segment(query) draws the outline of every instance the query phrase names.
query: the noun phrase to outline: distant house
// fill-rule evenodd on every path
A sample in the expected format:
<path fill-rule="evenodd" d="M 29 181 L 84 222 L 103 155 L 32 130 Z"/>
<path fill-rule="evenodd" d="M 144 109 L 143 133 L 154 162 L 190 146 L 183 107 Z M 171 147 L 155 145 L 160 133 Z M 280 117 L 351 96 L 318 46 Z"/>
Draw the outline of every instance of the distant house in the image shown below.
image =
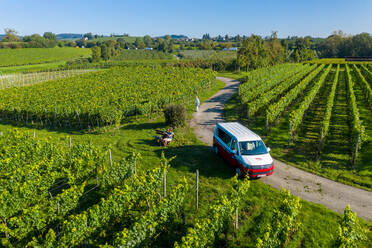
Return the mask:
<path fill-rule="evenodd" d="M 88 37 L 84 37 L 83 40 L 86 41 L 88 40 Z"/>
<path fill-rule="evenodd" d="M 236 51 L 239 49 L 236 47 L 232 47 L 230 48 L 225 48 L 222 50 L 227 51 Z"/>
<path fill-rule="evenodd" d="M 146 47 L 145 50 L 153 50 L 153 48 L 151 47 Z"/>

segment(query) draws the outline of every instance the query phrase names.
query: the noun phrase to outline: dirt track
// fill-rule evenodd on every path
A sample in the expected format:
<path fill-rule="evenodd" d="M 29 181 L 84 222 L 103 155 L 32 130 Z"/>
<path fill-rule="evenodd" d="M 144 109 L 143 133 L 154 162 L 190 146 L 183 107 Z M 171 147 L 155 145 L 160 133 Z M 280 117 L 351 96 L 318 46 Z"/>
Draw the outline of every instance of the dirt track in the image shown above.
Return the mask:
<path fill-rule="evenodd" d="M 288 165 L 275 159 L 275 170 L 274 175 L 260 179 L 263 182 L 270 185 L 275 188 L 280 189 L 282 186 L 291 191 L 291 193 L 300 197 L 305 200 L 321 204 L 328 208 L 336 211 L 342 214 L 346 205 L 350 205 L 353 211 L 356 211 L 358 216 L 368 221 L 372 221 L 372 192 L 349 186 L 306 172 Z M 194 113 L 191 123 L 195 133 L 200 140 L 211 146 L 212 144 L 213 131 L 217 122 L 223 121 L 222 114 L 225 102 L 234 94 L 238 91 L 239 82 L 232 79 L 217 77 L 224 82 L 226 86 L 200 106 L 199 112 Z"/>

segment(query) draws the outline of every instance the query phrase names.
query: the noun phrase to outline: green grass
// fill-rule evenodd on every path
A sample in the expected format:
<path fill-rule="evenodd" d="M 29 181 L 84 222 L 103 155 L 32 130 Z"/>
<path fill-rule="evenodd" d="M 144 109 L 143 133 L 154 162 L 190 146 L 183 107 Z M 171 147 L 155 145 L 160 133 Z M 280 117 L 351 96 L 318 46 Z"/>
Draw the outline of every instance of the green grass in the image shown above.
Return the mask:
<path fill-rule="evenodd" d="M 371 159 L 371 142 L 367 142 L 363 147 L 359 153 L 360 157 L 356 166 L 352 167 L 350 163 L 351 159 L 350 133 L 346 95 L 346 87 L 343 67 L 340 72 L 339 84 L 336 92 L 335 103 L 332 113 L 328 138 L 322 148 L 319 161 L 317 159 L 318 143 L 320 132 L 320 122 L 324 116 L 324 109 L 334 75 L 334 68 L 327 77 L 325 85 L 319 92 L 304 118 L 302 125 L 296 136 L 295 144 L 288 146 L 288 136 L 289 114 L 291 110 L 296 108 L 300 102 L 301 98 L 296 100 L 284 113 L 276 125 L 272 126 L 268 136 L 264 138 L 266 144 L 272 149 L 272 153 L 274 157 L 288 164 L 325 177 L 347 184 L 368 190 L 372 190 Z M 245 106 L 242 106 L 239 98 L 236 94 L 225 106 L 225 118 L 229 121 L 239 121 L 247 125 L 251 129 L 260 135 L 264 137 L 265 117 L 265 111 L 261 109 L 249 124 L 246 114 Z M 365 107 L 361 106 L 365 102 L 359 95 L 358 102 L 358 106 L 361 110 L 361 117 L 367 127 L 368 124 L 367 133 L 370 133 L 370 127 L 372 123 L 371 114 Z M 239 79 L 244 73 L 221 73 L 218 75 Z M 312 87 L 312 83 L 310 83 L 303 95 Z M 317 76 L 313 81 L 317 80 Z"/>
<path fill-rule="evenodd" d="M 33 72 L 47 70 L 54 70 L 60 68 L 60 67 L 65 65 L 65 61 L 62 61 L 60 62 L 44 63 L 40 64 L 26 65 L 16 66 L 12 66 L 0 67 L 0 74 L 20 73 L 21 72 Z"/>
<path fill-rule="evenodd" d="M 50 131 L 44 129 L 36 130 L 36 137 L 47 137 L 57 143 L 68 145 L 68 136 L 72 136 L 72 144 L 88 142 L 111 149 L 113 154 L 113 160 L 118 160 L 129 155 L 133 151 L 140 152 L 143 158 L 139 165 L 138 170 L 147 170 L 157 167 L 160 161 L 160 155 L 163 151 L 167 157 L 177 156 L 171 163 L 171 167 L 168 174 L 168 191 L 178 179 L 185 177 L 192 187 L 194 184 L 196 168 L 200 171 L 200 207 L 199 212 L 195 214 L 194 203 L 194 194 L 192 189 L 187 199 L 186 206 L 186 219 L 187 225 L 182 227 L 182 231 L 171 234 L 170 245 L 182 236 L 187 226 L 192 224 L 195 219 L 209 214 L 208 208 L 213 201 L 219 198 L 223 194 L 230 191 L 229 179 L 234 176 L 234 171 L 229 167 L 206 146 L 198 140 L 191 129 L 187 127 L 175 129 L 175 140 L 166 148 L 158 146 L 154 141 L 155 129 L 165 129 L 164 118 L 155 116 L 152 120 L 139 119 L 123 126 L 118 130 L 111 130 L 102 134 L 68 133 L 64 130 Z M 253 180 L 251 184 L 251 188 L 246 198 L 245 203 L 240 212 L 240 229 L 236 232 L 230 229 L 227 242 L 229 247 L 254 247 L 257 238 L 265 227 L 266 223 L 271 222 L 271 216 L 274 208 L 280 204 L 279 197 L 279 191 L 257 180 Z M 302 209 L 299 217 L 302 223 L 299 230 L 294 236 L 289 245 L 291 247 L 328 247 L 336 232 L 340 215 L 317 204 L 302 201 Z M 222 88 L 224 83 L 218 81 L 215 87 L 208 92 L 200 96 L 202 102 Z M 0 130 L 5 131 L 15 127 L 7 125 L 0 125 Z M 372 238 L 370 235 L 365 247 L 370 247 L 372 243 Z M 157 240 L 170 238 L 163 233 Z M 33 133 L 34 129 L 20 128 Z M 236 111 L 235 107 L 230 111 Z M 191 116 L 191 108 L 188 115 Z"/>
<path fill-rule="evenodd" d="M 353 64 L 371 64 L 372 62 L 368 61 L 345 61 L 345 59 L 343 58 L 324 58 L 320 59 L 316 59 L 308 61 L 303 62 L 305 63 L 309 63 L 326 64 L 346 64 L 344 63 Z"/>
<path fill-rule="evenodd" d="M 166 53 L 160 51 L 152 50 L 124 50 L 119 53 L 121 54 L 117 56 L 113 59 L 116 60 L 147 60 L 170 59 L 175 59 L 175 58 L 172 54 Z"/>
<path fill-rule="evenodd" d="M 62 48 L 30 48 L 8 49 L 0 49 L 0 66 L 10 66 L 25 65 L 36 64 L 65 61 L 68 60 L 83 57 L 89 57 L 91 53 L 91 49 L 73 48 L 67 47 Z"/>
<path fill-rule="evenodd" d="M 179 52 L 180 56 L 184 59 L 235 59 L 237 54 L 237 52 L 235 51 L 225 51 L 207 50 L 183 50 Z"/>

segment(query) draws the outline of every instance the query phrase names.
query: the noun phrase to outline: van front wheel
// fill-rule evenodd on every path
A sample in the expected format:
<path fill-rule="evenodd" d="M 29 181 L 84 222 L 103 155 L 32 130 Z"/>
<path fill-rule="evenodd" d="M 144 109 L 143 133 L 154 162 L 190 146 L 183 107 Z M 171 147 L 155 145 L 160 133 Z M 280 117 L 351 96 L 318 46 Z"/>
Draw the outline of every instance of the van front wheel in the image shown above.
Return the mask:
<path fill-rule="evenodd" d="M 240 168 L 236 168 L 236 173 L 238 176 L 239 179 L 241 176 L 241 172 Z"/>

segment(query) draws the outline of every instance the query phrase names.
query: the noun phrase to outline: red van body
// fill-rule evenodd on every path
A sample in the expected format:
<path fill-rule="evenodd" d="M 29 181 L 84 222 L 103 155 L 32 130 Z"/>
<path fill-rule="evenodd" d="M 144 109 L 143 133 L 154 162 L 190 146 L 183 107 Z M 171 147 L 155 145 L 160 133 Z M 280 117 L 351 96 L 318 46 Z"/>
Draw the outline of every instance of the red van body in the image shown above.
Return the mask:
<path fill-rule="evenodd" d="M 229 123 L 217 123 L 213 139 L 213 146 L 215 153 L 221 156 L 231 166 L 236 169 L 237 174 L 240 176 L 247 176 L 254 178 L 271 175 L 274 171 L 274 163 L 272 158 L 269 153 L 270 149 L 265 146 L 262 140 L 258 135 L 239 123 L 235 122 Z"/>

